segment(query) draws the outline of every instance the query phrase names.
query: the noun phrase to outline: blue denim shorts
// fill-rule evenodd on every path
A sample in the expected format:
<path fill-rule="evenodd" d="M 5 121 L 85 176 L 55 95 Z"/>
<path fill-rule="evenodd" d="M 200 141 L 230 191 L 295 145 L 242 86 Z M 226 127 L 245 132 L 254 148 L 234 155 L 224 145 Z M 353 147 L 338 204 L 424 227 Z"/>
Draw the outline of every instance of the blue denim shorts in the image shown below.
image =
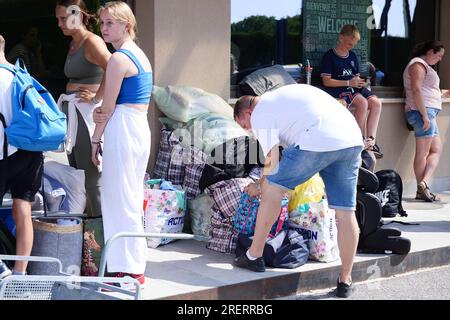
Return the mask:
<path fill-rule="evenodd" d="M 269 183 L 287 190 L 293 190 L 299 185 L 305 182 L 318 172 L 324 181 L 329 207 L 335 209 L 349 211 L 356 211 L 356 197 L 358 174 L 361 163 L 361 156 L 362 146 L 358 146 L 350 148 L 336 151 L 326 152 L 315 152 L 300 150 L 300 147 L 290 147 L 284 150 L 282 158 L 278 166 L 271 175 L 267 177 Z"/>
<path fill-rule="evenodd" d="M 429 130 L 425 131 L 423 129 L 423 125 L 424 125 L 422 117 L 419 111 L 410 111 L 406 113 L 406 118 L 408 122 L 414 129 L 416 138 L 430 138 L 439 136 L 439 129 L 437 123 L 437 116 L 441 110 L 433 108 L 426 108 L 428 116 L 430 120 L 430 126 Z"/>

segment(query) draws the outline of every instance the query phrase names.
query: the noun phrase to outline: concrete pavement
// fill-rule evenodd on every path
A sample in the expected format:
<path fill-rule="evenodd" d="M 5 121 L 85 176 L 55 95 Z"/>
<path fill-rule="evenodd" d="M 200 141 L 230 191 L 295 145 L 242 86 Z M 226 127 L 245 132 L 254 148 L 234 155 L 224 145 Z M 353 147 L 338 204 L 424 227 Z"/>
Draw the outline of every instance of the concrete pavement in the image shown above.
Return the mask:
<path fill-rule="evenodd" d="M 147 284 L 142 296 L 143 299 L 224 299 L 228 300 L 255 299 L 272 299 L 296 295 L 303 292 L 335 287 L 340 262 L 326 263 L 309 262 L 298 269 L 268 269 L 265 273 L 261 274 L 237 268 L 232 265 L 233 255 L 226 255 L 208 250 L 202 242 L 183 240 L 155 249 L 149 249 L 146 274 Z M 415 201 L 412 197 L 405 196 L 403 204 L 410 217 L 394 219 L 403 221 L 421 223 L 417 226 L 405 226 L 398 224 L 392 226 L 401 229 L 404 236 L 412 241 L 412 250 L 407 256 L 389 255 L 357 254 L 353 274 L 353 278 L 356 283 L 415 271 L 428 268 L 450 265 L 450 192 L 441 193 L 442 203 L 427 203 Z"/>
<path fill-rule="evenodd" d="M 389 278 L 379 278 L 355 284 L 355 291 L 348 300 L 450 300 L 450 266 L 436 268 L 424 269 L 404 274 L 399 274 Z M 305 293 L 282 300 L 333 300 L 340 299 L 335 297 L 334 288 L 331 289 Z"/>
<path fill-rule="evenodd" d="M 339 270 L 340 262 L 327 263 L 309 262 L 300 268 L 292 270 L 284 269 L 268 269 L 265 273 L 261 274 L 237 268 L 232 265 L 234 255 L 226 255 L 206 249 L 204 243 L 192 240 L 182 240 L 154 249 L 148 249 L 146 276 L 146 287 L 143 292 L 142 299 L 225 299 L 233 300 L 244 299 L 270 299 L 293 296 L 309 291 L 331 288 L 335 286 Z M 352 277 L 355 283 L 389 277 L 428 268 L 450 265 L 450 191 L 439 193 L 442 199 L 442 203 L 426 203 L 414 200 L 413 195 L 403 197 L 403 205 L 410 217 L 404 218 L 395 218 L 394 220 L 419 223 L 419 226 L 405 226 L 398 224 L 391 225 L 402 231 L 402 235 L 410 239 L 412 243 L 411 252 L 405 256 L 391 255 L 387 254 L 381 255 L 357 254 Z M 66 154 L 50 154 L 50 158 L 67 164 Z"/>

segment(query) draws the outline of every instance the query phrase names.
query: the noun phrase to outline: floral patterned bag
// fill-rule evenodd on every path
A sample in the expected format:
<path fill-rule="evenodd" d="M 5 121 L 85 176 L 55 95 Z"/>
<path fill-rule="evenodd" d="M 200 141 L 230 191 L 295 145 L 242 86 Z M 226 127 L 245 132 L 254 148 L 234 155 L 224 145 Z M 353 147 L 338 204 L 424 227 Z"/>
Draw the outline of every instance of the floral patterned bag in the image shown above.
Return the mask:
<path fill-rule="evenodd" d="M 167 190 L 146 188 L 144 191 L 144 205 L 145 209 L 144 214 L 144 230 L 148 233 L 181 233 L 184 226 L 184 222 L 187 206 L 185 192 L 181 190 Z M 168 238 L 149 238 L 147 241 L 148 247 L 155 248 L 161 245 L 167 244 L 175 240 Z"/>
<path fill-rule="evenodd" d="M 337 230 L 334 210 L 328 208 L 328 204 L 326 199 L 324 199 L 319 202 L 308 203 L 299 205 L 297 209 L 289 213 L 289 227 L 297 230 L 305 236 L 308 240 L 308 245 L 310 252 L 310 259 L 322 262 L 331 262 L 337 260 L 339 257 L 339 251 L 337 241 Z"/>

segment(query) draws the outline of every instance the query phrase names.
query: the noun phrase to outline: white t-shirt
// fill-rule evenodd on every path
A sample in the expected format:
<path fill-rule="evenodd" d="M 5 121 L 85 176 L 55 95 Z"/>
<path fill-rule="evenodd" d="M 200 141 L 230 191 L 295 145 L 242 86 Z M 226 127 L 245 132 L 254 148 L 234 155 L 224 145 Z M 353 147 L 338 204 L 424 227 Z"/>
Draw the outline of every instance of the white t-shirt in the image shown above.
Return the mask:
<path fill-rule="evenodd" d="M 14 76 L 11 72 L 5 69 L 0 68 L 0 113 L 2 113 L 5 119 L 6 125 L 9 126 L 12 120 L 12 107 L 11 103 L 12 91 L 12 83 Z M 4 130 L 3 126 L 0 121 L 0 160 L 3 160 L 3 152 L 4 134 Z M 18 149 L 8 144 L 8 156 L 9 156 L 17 151 Z"/>
<path fill-rule="evenodd" d="M 273 147 L 279 144 L 284 147 L 297 146 L 302 150 L 318 152 L 324 152 L 340 150 L 356 146 L 362 146 L 363 142 L 360 129 L 353 115 L 334 98 L 319 88 L 302 84 L 292 84 L 262 95 L 251 117 L 252 129 L 266 155 L 270 152 Z"/>

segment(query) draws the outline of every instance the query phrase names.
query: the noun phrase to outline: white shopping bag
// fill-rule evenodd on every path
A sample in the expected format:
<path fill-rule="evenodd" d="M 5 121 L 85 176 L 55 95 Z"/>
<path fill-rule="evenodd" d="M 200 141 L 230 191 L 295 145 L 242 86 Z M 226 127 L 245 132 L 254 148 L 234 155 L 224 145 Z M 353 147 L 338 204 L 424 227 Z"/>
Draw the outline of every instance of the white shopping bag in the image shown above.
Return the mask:
<path fill-rule="evenodd" d="M 289 219 L 290 227 L 299 230 L 302 234 L 308 238 L 308 244 L 310 252 L 310 259 L 322 262 L 331 262 L 339 259 L 339 252 L 337 240 L 337 231 L 335 215 L 335 211 L 328 208 L 328 203 L 326 199 L 319 202 L 303 204 L 289 214 Z"/>
<path fill-rule="evenodd" d="M 155 189 L 145 189 L 144 199 L 147 207 L 144 213 L 144 230 L 148 233 L 182 233 L 186 211 L 186 199 L 184 191 L 179 190 L 175 191 Z M 149 238 L 147 241 L 148 246 L 154 248 L 174 241 L 173 239 L 163 238 Z"/>

